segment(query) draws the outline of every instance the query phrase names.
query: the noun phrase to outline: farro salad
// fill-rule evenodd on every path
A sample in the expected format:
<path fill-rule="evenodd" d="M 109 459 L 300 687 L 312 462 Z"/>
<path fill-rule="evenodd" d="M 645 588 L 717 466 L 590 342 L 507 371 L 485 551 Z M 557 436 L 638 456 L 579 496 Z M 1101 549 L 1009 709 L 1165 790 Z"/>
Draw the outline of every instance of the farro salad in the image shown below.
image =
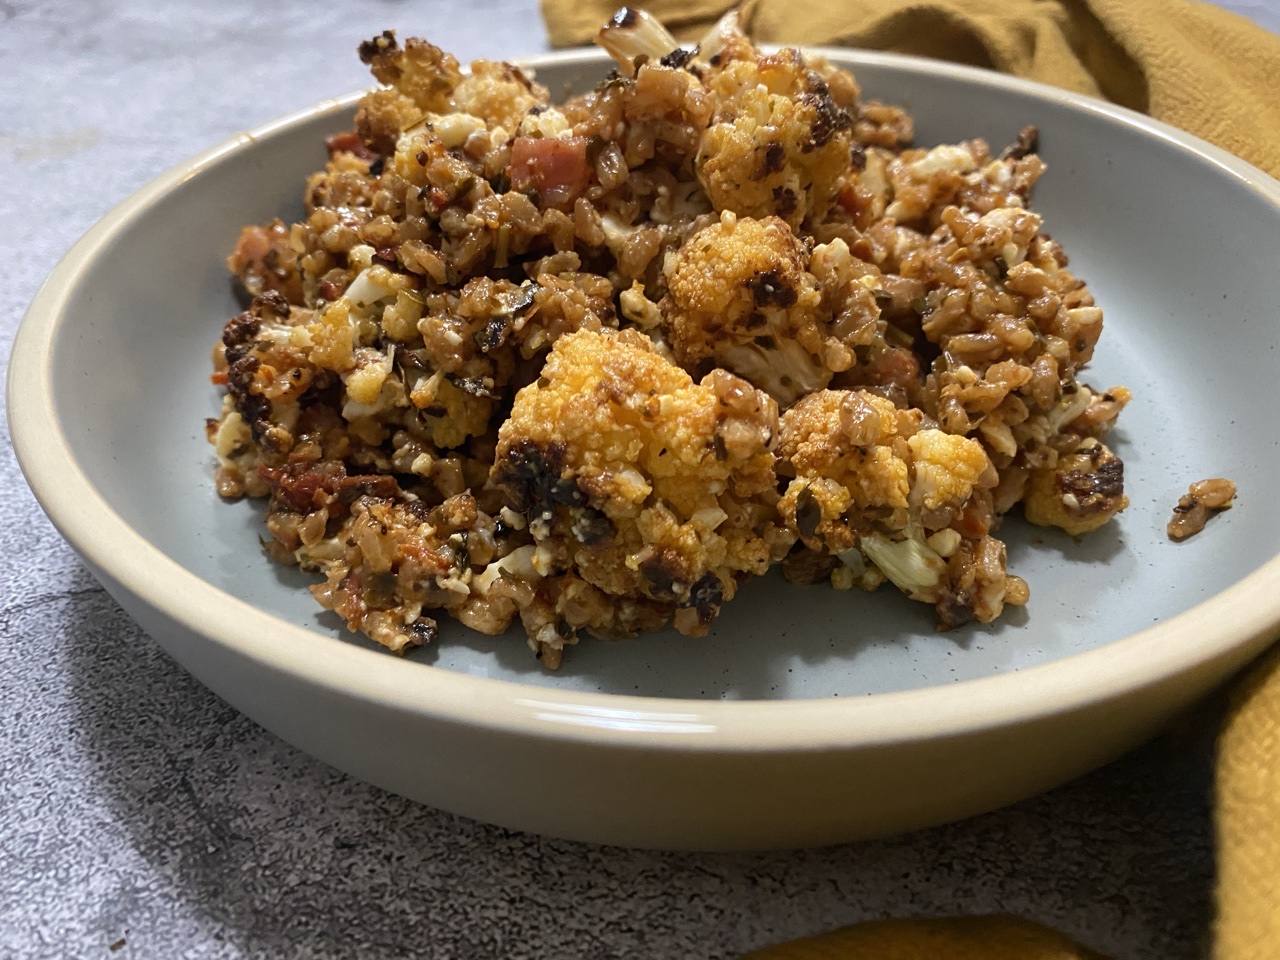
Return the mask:
<path fill-rule="evenodd" d="M 1102 332 L 1102 312 L 1027 202 L 1044 168 L 1032 126 L 997 153 L 982 139 L 918 149 L 906 111 L 862 97 L 855 77 L 812 54 L 758 51 L 729 14 L 694 50 L 680 47 L 648 13 L 624 7 L 597 38 L 617 64 L 590 92 L 559 102 L 518 66 L 478 60 L 467 70 L 427 41 L 383 33 L 358 48 L 380 86 L 361 99 L 353 131 L 329 139 L 329 163 L 305 183 L 306 219 L 246 226 L 228 263 L 252 303 L 227 323 L 214 355 L 214 381 L 226 387 L 221 414 L 207 423 L 222 497 L 267 497 L 268 555 L 323 577 L 311 590 L 320 604 L 377 642 L 400 654 L 434 638 L 442 613 L 481 633 L 502 634 L 517 618 L 542 664 L 553 669 L 581 633 L 617 638 L 670 625 L 689 637 L 704 634 L 744 582 L 779 564 L 789 582 L 874 590 L 888 580 L 910 599 L 934 606 L 939 629 L 992 620 L 1030 594 L 993 532 L 1009 510 L 1078 536 L 1100 527 L 1126 506 L 1122 463 L 1103 443 L 1130 392 L 1094 389 L 1077 380 Z"/>

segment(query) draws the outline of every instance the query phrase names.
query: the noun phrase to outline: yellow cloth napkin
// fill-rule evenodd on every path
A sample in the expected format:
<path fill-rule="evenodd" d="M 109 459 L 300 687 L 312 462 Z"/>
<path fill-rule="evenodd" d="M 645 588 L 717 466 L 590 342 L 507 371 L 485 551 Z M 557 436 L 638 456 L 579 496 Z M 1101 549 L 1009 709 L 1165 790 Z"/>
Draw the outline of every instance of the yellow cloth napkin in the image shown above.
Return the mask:
<path fill-rule="evenodd" d="M 1216 911 L 1214 960 L 1272 960 L 1280 955 L 1280 651 L 1273 650 L 1233 690 L 1233 707 L 1219 738 L 1215 775 L 1215 820 L 1217 871 Z"/>
<path fill-rule="evenodd" d="M 748 0 L 740 6 L 745 27 L 758 41 L 815 45 L 838 44 L 936 57 L 990 68 L 1115 101 L 1207 139 L 1274 175 L 1280 177 L 1280 38 L 1223 9 L 1187 0 Z M 553 46 L 586 45 L 619 4 L 613 0 L 540 0 Z M 641 4 L 682 38 L 695 39 L 735 3 L 726 0 L 652 0 Z"/>
<path fill-rule="evenodd" d="M 1117 102 L 1198 135 L 1280 177 L 1280 38 L 1225 10 L 1189 0 L 747 0 L 740 8 L 746 30 L 761 42 L 849 45 L 936 57 L 992 68 Z M 1280 956 L 1280 655 L 1270 655 L 1239 685 L 1219 742 L 1215 786 L 1218 875 L 1214 960 L 1274 960 Z M 755 952 L 743 960 L 1098 960 L 1101 956 L 1033 923 L 1009 917 L 873 921 Z M 618 4 L 613 0 L 540 0 L 554 46 L 587 44 Z M 683 39 L 695 39 L 735 3 L 730 0 L 651 0 L 643 5 Z"/>

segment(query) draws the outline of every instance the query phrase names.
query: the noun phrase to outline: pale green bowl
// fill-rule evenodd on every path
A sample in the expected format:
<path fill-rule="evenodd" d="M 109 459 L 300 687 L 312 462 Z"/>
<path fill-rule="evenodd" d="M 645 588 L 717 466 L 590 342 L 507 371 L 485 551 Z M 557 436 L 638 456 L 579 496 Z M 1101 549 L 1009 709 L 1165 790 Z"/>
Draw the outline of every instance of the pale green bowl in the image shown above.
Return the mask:
<path fill-rule="evenodd" d="M 1050 169 L 1034 203 L 1106 311 L 1106 329 L 1088 382 L 1134 390 L 1113 445 L 1125 460 L 1132 506 L 1113 526 L 1083 541 L 1009 522 L 1010 566 L 1032 585 L 1032 603 L 995 626 L 935 635 L 929 610 L 886 589 L 875 595 L 793 588 L 772 577 L 747 585 L 706 640 L 660 635 L 622 643 L 583 642 L 558 673 L 544 673 L 519 637 L 487 638 L 454 628 L 434 647 L 403 661 L 353 639 L 306 594 L 304 576 L 271 564 L 258 549 L 259 508 L 217 500 L 202 420 L 217 411 L 208 353 L 236 306 L 223 262 L 242 224 L 299 215 L 303 179 L 324 161 L 323 136 L 349 126 L 353 97 L 325 103 L 242 136 L 169 172 L 116 208 L 69 252 L 31 305 L 13 349 L 8 398 L 13 441 L 29 482 L 52 519 L 119 603 L 195 677 L 263 726 L 339 769 L 431 805 L 520 829 L 597 842 L 691 848 L 779 847 L 834 842 L 930 825 L 1011 802 L 1085 772 L 1135 745 L 1261 650 L 1280 626 L 1280 515 L 1269 497 L 1280 467 L 1274 412 L 1279 408 L 1280 184 L 1210 145 L 1121 108 L 988 72 L 897 56 L 830 50 L 831 59 L 853 68 L 868 94 L 910 107 L 922 144 L 984 136 L 998 147 L 1035 122 Z M 1162 533 L 1170 509 L 1189 482 L 1213 475 L 1238 482 L 1239 504 L 1192 541 L 1175 546 Z M 553 92 L 599 78 L 607 69 L 601 55 L 578 52 L 529 60 Z"/>

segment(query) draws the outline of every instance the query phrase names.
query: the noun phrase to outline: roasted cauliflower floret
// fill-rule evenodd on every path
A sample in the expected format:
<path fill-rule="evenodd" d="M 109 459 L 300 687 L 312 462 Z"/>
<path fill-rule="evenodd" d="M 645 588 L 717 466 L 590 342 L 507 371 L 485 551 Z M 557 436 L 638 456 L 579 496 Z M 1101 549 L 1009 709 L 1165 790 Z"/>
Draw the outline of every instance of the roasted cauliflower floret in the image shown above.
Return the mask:
<path fill-rule="evenodd" d="M 670 323 L 669 342 L 679 362 L 695 372 L 713 363 L 744 377 L 786 406 L 804 394 L 825 386 L 832 374 L 823 357 L 840 346 L 824 334 L 816 313 L 821 300 L 815 279 L 806 271 L 806 250 L 785 222 L 775 217 L 758 220 L 723 213 L 720 220 L 699 231 L 668 257 L 664 270 L 668 293 L 661 306 Z"/>
<path fill-rule="evenodd" d="M 510 135 L 515 133 L 522 120 L 532 108 L 547 104 L 549 97 L 546 89 L 533 81 L 519 68 L 508 63 L 483 60 L 476 60 L 471 63 L 468 73 L 459 81 L 451 93 L 449 105 L 453 111 L 482 119 L 492 127 L 500 127 Z"/>
<path fill-rule="evenodd" d="M 1083 440 L 1076 451 L 1059 457 L 1055 466 L 1032 471 L 1024 501 L 1025 517 L 1037 525 L 1059 527 L 1075 537 L 1095 530 L 1129 505 L 1124 490 L 1124 464 L 1104 444 L 1091 437 Z"/>
<path fill-rule="evenodd" d="M 909 439 L 919 428 L 919 412 L 899 410 L 883 398 L 857 391 L 822 390 L 808 395 L 783 415 L 778 453 L 780 474 L 796 478 L 790 481 L 778 509 L 785 522 L 809 547 L 837 554 L 857 547 L 861 530 L 874 518 L 886 521 L 896 530 L 907 526 L 911 484 Z"/>
<path fill-rule="evenodd" d="M 520 391 L 509 419 L 501 428 L 491 481 L 505 492 L 510 507 L 527 519 L 544 573 L 573 573 L 611 598 L 658 604 L 685 635 L 702 635 L 742 579 L 762 573 L 789 546 L 774 520 L 775 480 L 772 449 L 777 429 L 777 408 L 770 397 L 724 371 L 715 371 L 696 385 L 685 371 L 661 357 L 647 337 L 635 331 L 581 331 L 557 341 L 537 382 Z M 581 624 L 608 633 L 610 621 L 604 614 L 599 622 Z"/>
<path fill-rule="evenodd" d="M 446 108 L 450 96 L 463 77 L 456 57 L 419 38 L 409 38 L 401 48 L 393 31 L 388 30 L 375 37 L 360 44 L 358 51 L 361 61 L 366 64 L 379 82 L 395 89 L 413 102 L 423 112 L 441 112 Z"/>
<path fill-rule="evenodd" d="M 804 398 L 782 416 L 778 468 L 783 476 L 794 477 L 777 507 L 782 517 L 808 547 L 839 554 L 858 547 L 860 536 L 874 516 L 899 531 L 909 523 L 910 448 L 906 440 L 919 429 L 919 412 L 898 410 L 885 399 L 852 390 L 820 390 Z"/>
<path fill-rule="evenodd" d="M 978 486 L 992 486 L 993 469 L 981 445 L 971 440 L 928 428 L 907 439 L 914 465 L 914 481 L 911 492 L 913 504 L 921 511 L 927 529 L 937 528 L 954 519 L 948 512 L 956 510 L 968 501 Z"/>
<path fill-rule="evenodd" d="M 833 204 L 841 176 L 849 167 L 852 119 L 836 102 L 826 81 L 792 48 L 773 54 L 732 61 L 709 77 L 708 87 L 719 100 L 712 123 L 703 134 L 697 161 L 698 177 L 715 208 L 753 217 L 779 216 L 795 228 L 807 218 L 820 217 Z"/>
<path fill-rule="evenodd" d="M 401 48 L 393 31 L 387 30 L 372 39 L 362 42 L 358 48 L 359 56 L 384 88 L 370 93 L 362 101 L 357 111 L 356 124 L 362 143 L 376 154 L 390 155 L 401 132 L 417 122 L 427 113 L 447 110 L 450 96 L 462 77 L 458 62 L 454 57 L 422 39 L 409 38 Z"/>
<path fill-rule="evenodd" d="M 998 478 L 979 442 L 933 429 L 920 429 L 920 412 L 896 409 L 890 401 L 867 392 L 824 390 L 804 398 L 782 416 L 779 473 L 792 478 L 779 505 L 779 513 L 809 552 L 835 555 L 842 563 L 831 571 L 833 584 L 873 589 L 887 578 L 913 599 L 934 604 L 941 628 L 956 626 L 975 619 L 985 622 L 995 619 L 1006 602 L 1025 602 L 1026 584 L 1004 572 L 1004 545 L 987 535 L 992 521 L 990 492 Z"/>
<path fill-rule="evenodd" d="M 510 138 L 532 108 L 548 104 L 548 92 L 511 63 L 475 60 L 464 74 L 456 59 L 423 39 L 409 38 L 401 48 L 393 31 L 386 31 L 359 46 L 359 56 L 385 88 L 370 93 L 362 101 L 357 114 L 357 129 L 364 144 L 375 153 L 388 157 L 394 150 L 401 135 L 425 120 L 450 148 L 460 147 L 472 133 L 501 131 L 503 140 Z"/>

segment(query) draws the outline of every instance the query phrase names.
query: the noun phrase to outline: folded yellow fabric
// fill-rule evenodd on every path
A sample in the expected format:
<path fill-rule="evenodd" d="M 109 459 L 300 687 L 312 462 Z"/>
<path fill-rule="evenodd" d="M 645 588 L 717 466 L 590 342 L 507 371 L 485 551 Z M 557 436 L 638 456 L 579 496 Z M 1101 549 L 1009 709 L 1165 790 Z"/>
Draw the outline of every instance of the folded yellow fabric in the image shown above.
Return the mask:
<path fill-rule="evenodd" d="M 986 67 L 1111 100 L 1208 139 L 1274 175 L 1280 175 L 1280 38 L 1223 9 L 1185 0 L 807 0 L 748 0 L 740 6 L 747 31 L 761 42 L 847 45 L 936 57 Z M 614 0 L 540 0 L 553 46 L 585 45 L 619 4 Z M 696 38 L 735 3 L 726 0 L 653 0 L 639 4 L 662 19 L 679 37 Z"/>
<path fill-rule="evenodd" d="M 1280 177 L 1280 38 L 1225 10 L 1189 0 L 837 0 L 745 0 L 740 9 L 746 30 L 761 42 L 850 45 L 940 58 L 991 68 L 1114 101 L 1205 138 Z M 1280 953 L 1280 662 L 1280 651 L 1259 664 L 1239 687 L 1219 744 L 1216 775 L 1216 817 L 1218 880 L 1214 960 L 1274 960 Z M 758 951 L 743 960 L 1098 960 L 1101 956 L 1037 925 L 1010 917 L 873 921 Z M 618 4 L 615 0 L 540 0 L 554 46 L 587 44 Z M 695 39 L 735 3 L 730 0 L 650 0 L 641 4 L 683 39 Z"/>
<path fill-rule="evenodd" d="M 1280 955 L 1280 649 L 1267 655 L 1233 691 L 1233 706 L 1219 738 L 1216 766 L 1215 809 L 1217 876 L 1217 913 L 1214 938 L 1215 960 L 1271 960 Z"/>

